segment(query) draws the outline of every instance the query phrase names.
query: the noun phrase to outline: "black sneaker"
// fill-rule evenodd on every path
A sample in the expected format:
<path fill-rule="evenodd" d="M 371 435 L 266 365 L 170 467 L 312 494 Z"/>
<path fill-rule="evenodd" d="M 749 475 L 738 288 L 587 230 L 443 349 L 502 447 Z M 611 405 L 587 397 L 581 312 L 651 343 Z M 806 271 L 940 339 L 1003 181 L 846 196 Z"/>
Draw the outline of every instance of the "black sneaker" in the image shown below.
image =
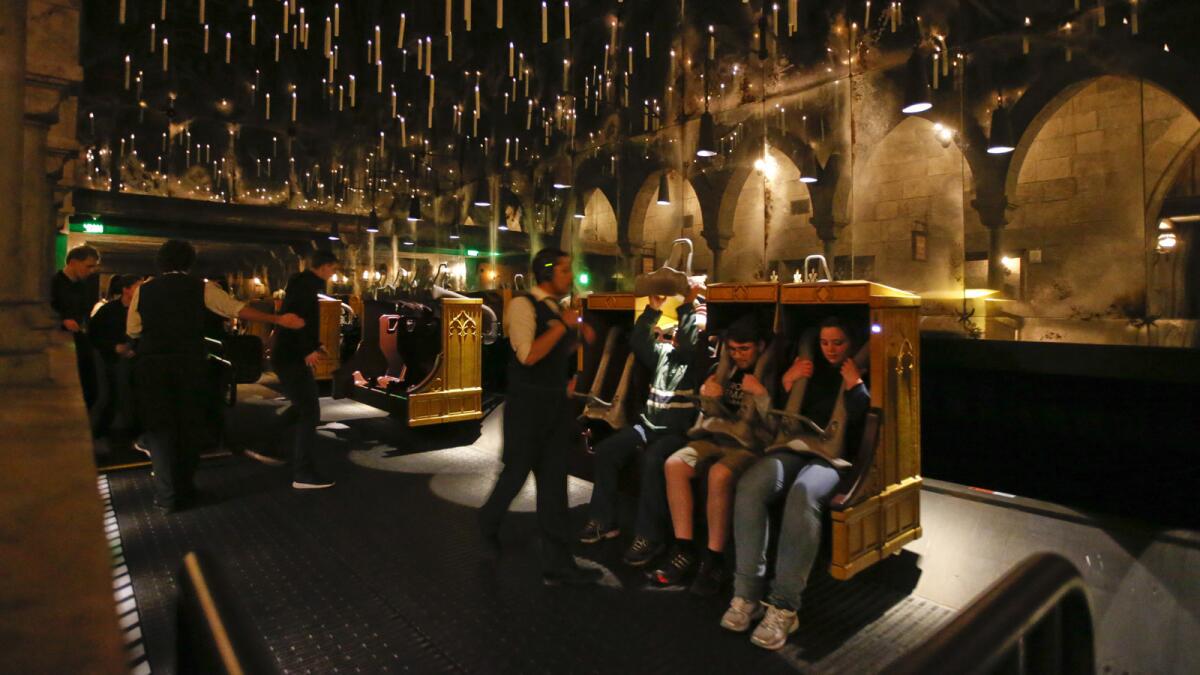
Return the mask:
<path fill-rule="evenodd" d="M 646 565 L 656 558 L 665 549 L 665 545 L 661 543 L 652 542 L 641 536 L 636 536 L 633 541 L 623 554 L 623 561 L 627 564 L 634 567 L 641 567 Z"/>
<path fill-rule="evenodd" d="M 611 528 L 601 525 L 597 520 L 589 520 L 579 535 L 579 540 L 581 543 L 590 544 L 604 540 L 614 538 L 620 535 L 620 530 L 616 527 Z"/>
<path fill-rule="evenodd" d="M 729 574 L 722 563 L 706 557 L 701 563 L 689 590 L 694 594 L 704 596 L 711 596 L 717 594 L 729 579 Z"/>
<path fill-rule="evenodd" d="M 604 574 L 598 569 L 574 565 L 560 569 L 543 572 L 543 583 L 548 586 L 573 585 L 588 585 L 598 583 Z"/>
<path fill-rule="evenodd" d="M 667 563 L 653 572 L 650 577 L 656 585 L 663 586 L 680 585 L 691 573 L 696 565 L 696 554 L 676 545 L 671 549 Z"/>

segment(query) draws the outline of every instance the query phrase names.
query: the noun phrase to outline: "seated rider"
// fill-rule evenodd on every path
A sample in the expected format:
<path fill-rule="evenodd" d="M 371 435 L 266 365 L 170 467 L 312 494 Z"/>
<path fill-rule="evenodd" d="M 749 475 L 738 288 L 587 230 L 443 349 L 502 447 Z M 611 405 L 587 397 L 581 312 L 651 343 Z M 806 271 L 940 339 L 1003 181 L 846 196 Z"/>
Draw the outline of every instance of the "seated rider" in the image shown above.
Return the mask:
<path fill-rule="evenodd" d="M 764 338 L 753 316 L 746 316 L 731 325 L 724 335 L 724 347 L 732 366 L 727 373 L 721 373 L 721 364 L 716 364 L 700 391 L 702 397 L 714 400 L 715 415 L 703 419 L 692 430 L 687 446 L 674 453 L 664 465 L 669 506 L 675 539 L 666 563 L 652 574 L 652 582 L 663 586 L 679 584 L 695 571 L 691 591 L 701 595 L 715 594 L 729 577 L 722 556 L 729 536 L 733 491 L 738 478 L 760 455 L 766 440 L 755 433 L 771 405 L 772 394 L 754 374 L 766 347 Z M 693 499 L 691 481 L 697 474 L 697 466 L 707 469 L 707 547 L 699 553 L 693 542 Z M 747 432 L 739 442 L 731 434 L 709 433 L 713 422 L 742 425 Z"/>
<path fill-rule="evenodd" d="M 733 597 L 720 626 L 735 632 L 745 632 L 756 618 L 764 617 L 750 637 L 754 645 L 773 650 L 780 649 L 799 626 L 796 613 L 819 546 L 822 529 L 821 515 L 841 480 L 837 469 L 848 466 L 842 458 L 846 438 L 857 439 L 853 429 L 860 428 L 870 404 L 870 394 L 852 357 L 855 352 L 847 325 L 833 316 L 821 322 L 819 335 L 820 357 L 814 361 L 798 356 L 782 378 L 783 388 L 789 392 L 802 377 L 808 380 L 799 412 L 824 430 L 823 435 L 805 428 L 784 448 L 770 452 L 738 481 L 734 515 L 736 566 Z M 768 506 L 785 498 L 774 577 L 769 583 L 766 577 L 769 529 Z"/>
<path fill-rule="evenodd" d="M 694 303 L 700 289 L 699 284 L 692 284 L 677 312 L 680 322 L 670 343 L 657 340 L 652 330 L 661 316 L 665 296 L 649 296 L 648 305 L 635 324 L 629 338 L 631 350 L 642 363 L 653 370 L 653 378 L 645 410 L 638 423 L 623 428 L 595 447 L 595 480 L 590 508 L 590 518 L 579 538 L 582 543 L 592 543 L 618 536 L 620 532 L 616 525 L 616 510 L 618 475 L 621 468 L 641 452 L 640 488 L 634 539 L 624 555 L 625 562 L 633 566 L 644 566 L 665 549 L 668 510 L 663 473 L 664 459 L 687 443 L 687 432 L 695 420 L 697 409 L 694 398 L 701 378 L 693 364 L 703 315 L 696 312 Z"/>

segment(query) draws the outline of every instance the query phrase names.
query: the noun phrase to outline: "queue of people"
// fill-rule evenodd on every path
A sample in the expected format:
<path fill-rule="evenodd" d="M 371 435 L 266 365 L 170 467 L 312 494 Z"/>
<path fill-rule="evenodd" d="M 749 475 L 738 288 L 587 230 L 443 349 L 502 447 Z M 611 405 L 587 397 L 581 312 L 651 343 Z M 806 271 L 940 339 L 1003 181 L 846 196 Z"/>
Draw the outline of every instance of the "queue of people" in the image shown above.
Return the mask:
<path fill-rule="evenodd" d="M 750 642 L 765 649 L 780 649 L 798 626 L 797 611 L 820 544 L 821 516 L 840 481 L 847 438 L 856 438 L 871 401 L 867 386 L 853 359 L 855 331 L 838 317 L 826 318 L 780 376 L 767 360 L 768 338 L 749 315 L 729 326 L 720 338 L 724 355 L 702 376 L 696 287 L 692 286 L 677 312 L 680 322 L 669 344 L 654 339 L 653 332 L 666 298 L 651 295 L 630 336 L 630 350 L 654 374 L 644 413 L 638 421 L 613 433 L 594 448 L 595 476 L 588 521 L 576 539 L 586 545 L 618 537 L 617 485 L 620 468 L 636 460 L 641 468 L 637 510 L 631 541 L 622 558 L 626 564 L 651 569 L 649 583 L 665 587 L 689 582 L 691 591 L 705 596 L 720 593 L 733 573 L 733 595 L 719 625 L 737 633 L 752 630 Z M 558 304 L 571 291 L 570 256 L 559 249 L 543 249 L 534 259 L 535 288 L 513 299 L 504 324 L 512 342 L 504 423 L 504 468 L 479 517 L 485 546 L 493 552 L 500 546 L 499 529 L 503 514 L 532 470 L 537 480 L 537 508 L 547 584 L 597 582 L 600 572 L 576 565 L 567 548 L 566 461 L 572 439 L 575 349 L 581 339 L 590 344 L 596 336 L 575 310 Z M 823 432 L 801 431 L 785 446 L 770 445 L 778 424 L 772 412 L 776 399 L 804 384 L 800 413 Z M 705 477 L 707 541 L 702 549 L 694 542 L 693 480 Z M 772 505 L 783 505 L 773 578 L 768 576 Z M 726 563 L 725 548 L 732 536 L 736 569 Z"/>
<path fill-rule="evenodd" d="M 293 488 L 300 490 L 328 488 L 334 484 L 318 472 L 312 453 L 319 416 L 317 392 L 311 369 L 323 349 L 318 339 L 317 294 L 336 270 L 336 257 L 328 251 L 317 251 L 310 260 L 309 269 L 293 277 L 282 314 L 261 312 L 232 297 L 218 283 L 190 274 L 197 253 L 189 242 L 169 239 L 156 252 L 157 274 L 151 277 L 113 275 L 104 300 L 91 309 L 87 280 L 99 270 L 100 256 L 95 248 L 84 245 L 69 250 L 64 267 L 52 281 L 52 307 L 59 315 L 62 329 L 74 335 L 79 374 L 95 440 L 119 431 L 136 438 L 133 445 L 151 458 L 156 506 L 169 513 L 189 506 L 195 499 L 193 476 L 200 454 L 220 433 L 220 414 L 212 415 L 216 403 L 205 341 L 215 323 L 234 318 L 273 324 L 280 330 L 273 361 L 290 404 L 279 432 L 293 438 Z M 264 463 L 285 463 L 277 459 L 247 452 Z"/>
<path fill-rule="evenodd" d="M 617 483 L 621 469 L 636 460 L 641 470 L 637 513 L 623 562 L 648 571 L 649 583 L 665 587 L 688 583 L 695 594 L 716 595 L 733 579 L 733 595 L 719 625 L 737 633 L 752 630 L 752 644 L 779 650 L 798 626 L 796 614 L 820 544 L 822 514 L 839 483 L 846 441 L 863 421 L 871 399 L 855 360 L 854 329 L 835 316 L 824 320 L 781 376 L 768 358 L 768 338 L 750 315 L 733 323 L 721 334 L 719 361 L 703 373 L 701 287 L 693 283 L 676 312 L 680 321 L 668 341 L 654 335 L 666 298 L 652 295 L 630 334 L 630 350 L 653 374 L 644 412 L 636 422 L 614 433 L 595 448 L 595 480 L 587 523 L 575 539 L 587 545 L 619 536 Z M 233 298 L 216 284 L 189 273 L 197 255 L 189 243 L 173 239 L 163 244 L 157 255 L 159 274 L 149 279 L 114 277 L 105 304 L 89 314 L 84 283 L 99 266 L 99 254 L 88 246 L 74 248 L 54 282 L 54 307 L 76 340 L 77 354 L 99 354 L 100 368 L 79 356 L 80 373 L 98 434 L 136 416 L 153 466 L 155 502 L 166 513 L 187 507 L 195 497 L 193 476 L 199 457 L 207 407 L 205 325 L 209 315 L 275 324 L 279 328 L 271 360 L 291 407 L 283 418 L 292 447 L 293 489 L 329 488 L 312 457 L 320 406 L 312 370 L 324 349 L 318 337 L 318 294 L 338 267 L 333 253 L 317 251 L 305 271 L 290 279 L 282 314 L 262 313 Z M 579 565 L 572 554 L 567 493 L 568 450 L 577 440 L 574 399 L 578 347 L 597 338 L 576 307 L 561 304 L 574 285 L 570 255 L 549 247 L 533 256 L 534 288 L 513 298 L 503 319 L 511 347 L 503 424 L 503 470 L 478 516 L 485 549 L 498 554 L 503 515 L 531 473 L 535 476 L 543 578 L 547 585 L 597 583 L 600 570 Z M 801 413 L 822 432 L 800 431 L 785 446 L 770 445 L 778 423 L 772 412 L 777 398 L 803 386 Z M 696 543 L 693 481 L 705 483 L 705 543 Z M 768 576 L 772 505 L 783 505 L 773 578 Z M 124 388 L 136 392 L 136 413 L 121 406 Z M 283 458 L 250 452 L 265 463 L 283 464 Z M 734 543 L 734 568 L 725 560 L 729 540 Z M 83 375 L 100 373 L 102 389 Z"/>

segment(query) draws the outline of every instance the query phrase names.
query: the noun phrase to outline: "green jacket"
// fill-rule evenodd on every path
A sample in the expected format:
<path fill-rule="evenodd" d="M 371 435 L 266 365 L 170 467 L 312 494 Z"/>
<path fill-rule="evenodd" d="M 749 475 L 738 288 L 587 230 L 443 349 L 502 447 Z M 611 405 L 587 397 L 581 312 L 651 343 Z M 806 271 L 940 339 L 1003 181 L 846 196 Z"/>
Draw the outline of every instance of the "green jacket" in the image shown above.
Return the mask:
<path fill-rule="evenodd" d="M 663 313 L 648 306 L 636 322 L 630 337 L 630 349 L 645 366 L 653 370 L 653 378 L 642 421 L 649 429 L 685 432 L 694 422 L 698 411 L 697 402 L 686 397 L 695 397 L 702 382 L 700 368 L 693 366 L 700 333 L 693 305 L 682 305 L 678 308 L 679 322 L 676 335 L 676 346 L 655 340 L 653 328 Z"/>

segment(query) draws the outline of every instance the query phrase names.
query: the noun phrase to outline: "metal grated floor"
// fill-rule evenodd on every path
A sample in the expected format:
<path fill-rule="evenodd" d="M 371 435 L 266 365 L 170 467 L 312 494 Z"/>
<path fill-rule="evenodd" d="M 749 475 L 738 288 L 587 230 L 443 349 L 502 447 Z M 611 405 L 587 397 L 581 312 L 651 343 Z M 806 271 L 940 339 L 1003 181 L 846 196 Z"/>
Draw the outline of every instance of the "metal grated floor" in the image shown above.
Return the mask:
<path fill-rule="evenodd" d="M 146 469 L 108 474 L 153 673 L 173 673 L 174 573 L 185 551 L 202 547 L 225 569 L 248 615 L 285 673 L 379 672 L 572 673 L 657 672 L 873 672 L 928 635 L 952 614 L 949 608 L 911 594 L 919 574 L 912 555 L 902 555 L 846 583 L 815 573 L 800 615 L 802 628 L 781 653 L 765 652 L 717 625 L 728 597 L 705 599 L 681 591 L 645 589 L 639 573 L 618 563 L 626 537 L 576 551 L 607 570 L 604 588 L 551 590 L 540 583 L 534 521 L 527 495 L 520 497 L 502 535 L 507 547 L 498 562 L 485 560 L 476 538 L 474 506 L 488 493 L 497 466 L 494 415 L 485 423 L 482 437 L 465 445 L 448 433 L 412 434 L 387 418 L 354 419 L 354 409 L 338 407 L 340 422 L 322 433 L 322 458 L 339 484 L 331 490 L 295 495 L 286 469 L 271 469 L 237 457 L 206 461 L 199 472 L 200 506 L 168 517 L 152 508 L 149 476 Z M 272 402 L 258 401 L 259 411 L 241 409 L 239 425 L 271 411 Z M 584 484 L 573 486 L 573 505 L 587 489 Z M 582 524 L 583 509 L 575 508 L 572 516 Z"/>

